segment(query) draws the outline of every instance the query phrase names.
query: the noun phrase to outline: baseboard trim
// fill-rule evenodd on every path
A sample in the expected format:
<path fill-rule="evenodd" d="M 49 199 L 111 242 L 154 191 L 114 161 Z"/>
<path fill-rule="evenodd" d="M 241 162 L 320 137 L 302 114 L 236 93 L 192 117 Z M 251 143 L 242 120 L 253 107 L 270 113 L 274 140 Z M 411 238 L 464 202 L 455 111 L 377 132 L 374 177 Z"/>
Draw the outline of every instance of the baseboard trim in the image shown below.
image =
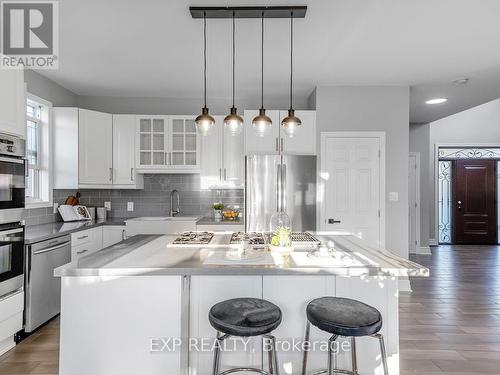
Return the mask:
<path fill-rule="evenodd" d="M 432 254 L 431 250 L 429 246 L 421 246 L 421 247 L 417 249 L 417 254 L 422 255 L 432 255 Z"/>
<path fill-rule="evenodd" d="M 2 355 L 8 351 L 16 346 L 16 344 L 14 340 L 14 336 L 11 336 L 0 342 L 0 355 Z"/>
<path fill-rule="evenodd" d="M 400 277 L 398 281 L 399 292 L 402 293 L 411 293 L 412 291 L 410 281 L 408 277 Z"/>
<path fill-rule="evenodd" d="M 430 240 L 429 238 L 429 246 L 438 246 L 438 241 L 435 239 L 431 238 Z"/>

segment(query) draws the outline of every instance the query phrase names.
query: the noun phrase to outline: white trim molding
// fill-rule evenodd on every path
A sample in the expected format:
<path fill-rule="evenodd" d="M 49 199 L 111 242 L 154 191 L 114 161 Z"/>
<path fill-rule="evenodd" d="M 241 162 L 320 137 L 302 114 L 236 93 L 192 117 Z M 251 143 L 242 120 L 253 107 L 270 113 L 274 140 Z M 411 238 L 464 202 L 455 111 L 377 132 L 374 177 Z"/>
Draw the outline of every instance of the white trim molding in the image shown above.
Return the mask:
<path fill-rule="evenodd" d="M 438 241 L 434 238 L 430 238 L 429 241 L 429 246 L 438 246 Z"/>
<path fill-rule="evenodd" d="M 422 255 L 432 255 L 431 248 L 428 246 L 419 246 L 421 247 L 417 248 L 417 254 Z"/>
<path fill-rule="evenodd" d="M 411 285 L 410 281 L 408 277 L 399 277 L 398 279 L 398 283 L 399 293 L 411 293 L 412 291 Z"/>

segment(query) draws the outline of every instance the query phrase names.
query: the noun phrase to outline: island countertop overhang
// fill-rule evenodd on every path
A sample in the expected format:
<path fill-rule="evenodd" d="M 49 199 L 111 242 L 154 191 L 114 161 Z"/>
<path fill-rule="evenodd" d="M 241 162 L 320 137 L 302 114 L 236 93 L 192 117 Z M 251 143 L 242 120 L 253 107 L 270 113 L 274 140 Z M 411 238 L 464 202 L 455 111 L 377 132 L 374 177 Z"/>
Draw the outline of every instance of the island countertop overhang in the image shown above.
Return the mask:
<path fill-rule="evenodd" d="M 208 247 L 174 247 L 169 244 L 175 239 L 174 235 L 157 236 L 153 235 L 141 235 L 132 237 L 125 241 L 84 257 L 77 262 L 65 265 L 56 269 L 54 275 L 58 277 L 101 276 L 188 275 L 328 275 L 352 277 L 374 276 L 383 277 L 399 277 L 416 276 L 425 277 L 429 275 L 429 270 L 421 265 L 394 255 L 386 250 L 376 248 L 366 244 L 355 236 L 322 232 L 313 234 L 323 243 L 334 241 L 337 251 L 356 261 L 349 264 L 339 264 L 335 266 L 305 266 L 297 265 L 293 260 L 289 260 L 280 265 L 209 265 L 204 263 L 210 251 L 224 251 L 224 246 Z"/>

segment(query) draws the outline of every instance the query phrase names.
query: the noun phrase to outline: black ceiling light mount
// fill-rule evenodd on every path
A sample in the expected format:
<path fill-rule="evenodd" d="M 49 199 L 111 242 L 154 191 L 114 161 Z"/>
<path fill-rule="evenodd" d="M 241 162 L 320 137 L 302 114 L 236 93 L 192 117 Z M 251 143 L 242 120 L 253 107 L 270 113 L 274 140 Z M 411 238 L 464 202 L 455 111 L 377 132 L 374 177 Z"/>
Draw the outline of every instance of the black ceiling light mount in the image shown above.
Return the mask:
<path fill-rule="evenodd" d="M 252 18 L 290 18 L 291 12 L 293 12 L 294 18 L 304 18 L 307 10 L 307 6 L 228 6 L 230 7 L 215 6 L 209 7 L 193 6 L 189 8 L 192 18 L 204 18 L 205 14 L 207 18 L 228 19 L 233 18 L 233 13 L 235 18 L 243 18 L 247 19 Z"/>

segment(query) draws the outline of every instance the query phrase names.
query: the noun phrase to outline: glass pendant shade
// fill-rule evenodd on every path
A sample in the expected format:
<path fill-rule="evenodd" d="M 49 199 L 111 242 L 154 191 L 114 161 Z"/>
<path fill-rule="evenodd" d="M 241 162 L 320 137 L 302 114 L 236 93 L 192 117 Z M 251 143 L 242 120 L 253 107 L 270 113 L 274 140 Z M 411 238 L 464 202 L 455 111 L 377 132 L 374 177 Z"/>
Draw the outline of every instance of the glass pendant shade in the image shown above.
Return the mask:
<path fill-rule="evenodd" d="M 262 107 L 259 111 L 259 115 L 254 118 L 252 122 L 254 129 L 256 132 L 258 136 L 264 137 L 266 133 L 270 130 L 272 125 L 272 121 L 270 117 L 266 115 L 265 111 Z"/>
<path fill-rule="evenodd" d="M 288 137 L 292 138 L 295 134 L 298 127 L 301 126 L 301 120 L 297 117 L 296 117 L 293 109 L 289 109 L 288 112 L 288 116 L 283 119 L 281 123 L 282 126 L 284 131 L 287 135 Z"/>
<path fill-rule="evenodd" d="M 198 132 L 203 135 L 208 135 L 212 129 L 215 123 L 215 119 L 209 114 L 209 111 L 207 107 L 203 107 L 202 110 L 202 114 L 197 117 L 196 116 L 195 122 Z"/>
<path fill-rule="evenodd" d="M 224 118 L 224 124 L 225 128 L 229 130 L 230 134 L 235 136 L 241 133 L 243 129 L 243 118 L 237 114 L 237 110 L 234 106 L 230 110 L 230 114 Z"/>

